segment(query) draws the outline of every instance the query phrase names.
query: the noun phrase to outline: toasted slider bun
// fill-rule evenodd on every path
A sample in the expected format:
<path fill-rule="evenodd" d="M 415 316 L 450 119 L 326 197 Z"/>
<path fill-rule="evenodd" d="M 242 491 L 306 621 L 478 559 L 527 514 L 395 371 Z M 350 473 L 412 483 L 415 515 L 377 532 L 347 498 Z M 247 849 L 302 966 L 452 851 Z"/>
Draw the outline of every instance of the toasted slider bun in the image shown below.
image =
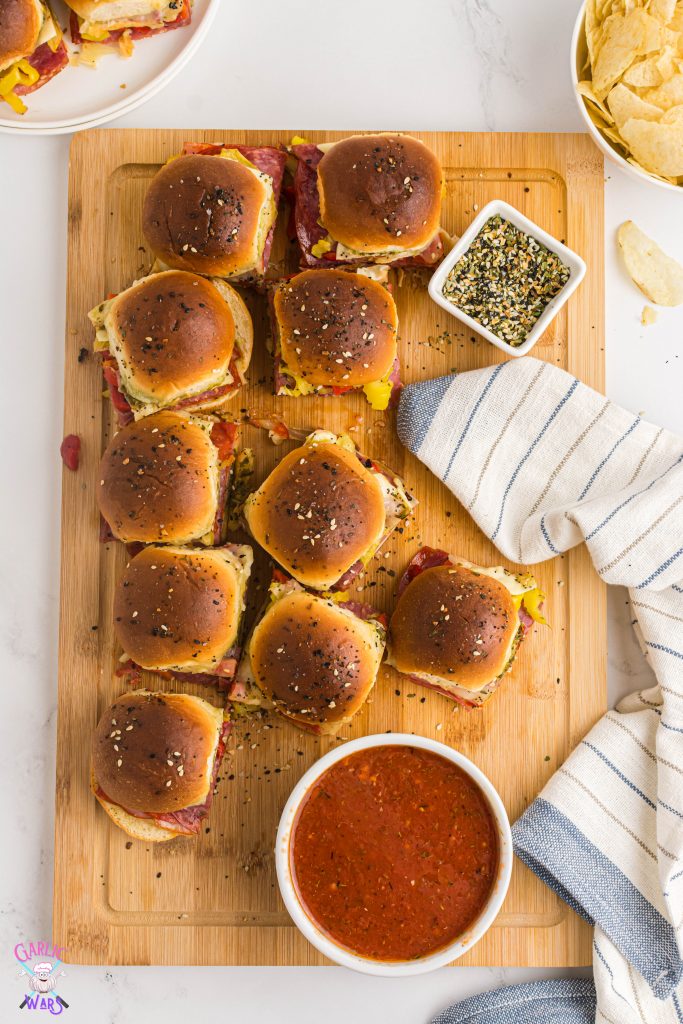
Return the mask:
<path fill-rule="evenodd" d="M 101 805 L 116 824 L 133 837 L 163 842 L 173 838 L 175 833 L 156 824 L 153 819 L 138 818 L 127 812 L 170 813 L 203 804 L 209 794 L 214 760 L 223 719 L 222 710 L 197 697 L 179 693 L 153 693 L 146 691 L 132 691 L 117 698 L 102 715 L 93 736 L 91 759 L 91 787 Z"/>
<path fill-rule="evenodd" d="M 210 282 L 196 275 L 175 271 L 167 271 L 146 278 L 116 296 L 111 302 L 104 318 L 110 349 L 116 357 L 121 381 L 127 393 L 140 403 L 158 406 L 168 405 L 225 383 L 235 342 L 235 322 L 230 306 Z"/>
<path fill-rule="evenodd" d="M 474 572 L 463 566 L 449 563 L 424 570 L 411 581 L 397 602 L 390 624 L 391 647 L 390 662 L 397 670 L 408 675 L 427 674 L 470 691 L 479 691 L 503 672 L 509 662 L 512 646 L 520 626 L 517 609 L 510 591 L 498 580 Z"/>
<path fill-rule="evenodd" d="M 127 656 L 144 669 L 211 674 L 226 653 L 237 641 L 247 579 L 251 568 L 252 552 L 248 546 L 210 549 L 168 547 L 147 547 L 131 560 L 117 586 L 114 598 L 114 622 L 116 635 Z"/>
<path fill-rule="evenodd" d="M 217 511 L 220 464 L 217 450 L 210 437 L 214 420 L 166 410 L 129 424 L 120 429 L 110 442 L 101 459 L 98 495 L 100 511 L 116 537 L 125 542 L 186 544 L 212 531 Z"/>
<path fill-rule="evenodd" d="M 151 183 L 145 198 L 143 210 L 143 231 L 156 256 L 170 267 L 226 278 L 261 271 L 265 233 L 264 208 L 272 203 L 272 182 L 236 160 L 206 155 L 186 155 L 173 160 L 158 171 Z"/>
<path fill-rule="evenodd" d="M 66 0 L 67 5 L 88 25 L 114 31 L 121 29 L 142 27 L 157 28 L 165 22 L 173 22 L 182 12 L 182 0 Z"/>
<path fill-rule="evenodd" d="M 361 253 L 384 252 L 388 250 L 423 248 L 432 240 L 439 228 L 442 193 L 442 168 L 436 156 L 424 143 L 410 136 L 394 134 L 354 135 L 335 143 L 323 156 L 318 166 L 318 185 L 322 223 L 332 237 L 347 247 Z"/>
<path fill-rule="evenodd" d="M 386 519 L 384 501 L 381 489 L 371 472 L 363 466 L 355 454 L 334 443 L 309 443 L 285 455 L 256 492 L 249 496 L 244 508 L 244 516 L 252 536 L 281 566 L 303 585 L 322 590 L 332 587 L 342 575 L 382 537 Z"/>
<path fill-rule="evenodd" d="M 396 357 L 398 320 L 395 303 L 386 288 L 366 276 L 335 269 L 305 270 L 277 287 L 273 297 L 275 319 L 283 364 L 312 385 L 358 387 L 380 380 L 390 372 Z"/>
<path fill-rule="evenodd" d="M 37 0 L 3 0 L 0 13 L 0 71 L 4 70 L 20 59 L 31 56 L 35 49 L 44 18 L 43 8 Z"/>
<path fill-rule="evenodd" d="M 253 632 L 249 646 L 250 665 L 255 682 L 280 713 L 303 727 L 323 732 L 333 732 L 350 720 L 364 702 L 375 682 L 385 645 L 374 626 L 338 604 L 302 590 L 294 590 L 271 604 Z"/>

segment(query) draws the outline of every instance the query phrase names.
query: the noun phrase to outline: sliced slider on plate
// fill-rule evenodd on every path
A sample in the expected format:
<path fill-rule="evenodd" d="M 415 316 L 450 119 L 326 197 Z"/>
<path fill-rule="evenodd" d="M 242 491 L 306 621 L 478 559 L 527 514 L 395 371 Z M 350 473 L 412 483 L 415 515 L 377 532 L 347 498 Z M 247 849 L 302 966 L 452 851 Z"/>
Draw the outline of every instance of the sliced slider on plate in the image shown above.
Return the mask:
<path fill-rule="evenodd" d="M 73 43 L 80 47 L 76 62 L 96 65 L 99 58 L 114 48 L 124 57 L 132 56 L 135 41 L 189 25 L 192 17 L 192 0 L 64 0 L 70 10 L 70 32 Z"/>
<path fill-rule="evenodd" d="M 47 5 L 39 0 L 4 0 L 0 6 L 0 116 L 2 112 L 1 101 L 6 102 L 16 114 L 23 114 L 28 109 L 22 98 L 39 89 L 68 65 L 68 53 L 58 24 Z"/>

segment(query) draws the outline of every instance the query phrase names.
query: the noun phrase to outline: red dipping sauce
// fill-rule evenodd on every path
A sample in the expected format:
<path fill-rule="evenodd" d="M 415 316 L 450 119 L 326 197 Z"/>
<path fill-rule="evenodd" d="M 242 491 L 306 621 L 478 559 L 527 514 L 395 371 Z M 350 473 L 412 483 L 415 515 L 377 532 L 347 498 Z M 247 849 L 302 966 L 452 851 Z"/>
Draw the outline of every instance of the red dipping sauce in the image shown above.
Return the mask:
<path fill-rule="evenodd" d="M 428 750 L 404 745 L 385 745 L 359 751 L 332 765 L 306 794 L 293 827 L 290 849 L 291 872 L 301 905 L 319 929 L 339 945 L 362 956 L 381 961 L 408 961 L 434 953 L 466 932 L 483 910 L 497 877 L 499 862 L 498 828 L 492 811 L 480 787 L 454 763 Z"/>

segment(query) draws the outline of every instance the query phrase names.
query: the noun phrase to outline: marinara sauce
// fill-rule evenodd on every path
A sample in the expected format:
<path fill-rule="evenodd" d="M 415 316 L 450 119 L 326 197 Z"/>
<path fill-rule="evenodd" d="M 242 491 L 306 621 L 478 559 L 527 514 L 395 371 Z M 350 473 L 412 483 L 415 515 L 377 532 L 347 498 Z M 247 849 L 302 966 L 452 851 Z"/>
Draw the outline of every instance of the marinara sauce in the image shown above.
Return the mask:
<path fill-rule="evenodd" d="M 291 844 L 291 869 L 299 898 L 311 919 L 336 943 L 366 957 L 384 961 L 409 960 L 431 954 L 464 933 L 482 911 L 496 879 L 499 860 L 498 829 L 484 792 L 457 765 L 430 751 L 405 745 L 384 745 L 354 753 L 330 767 L 305 796 L 295 824 Z"/>

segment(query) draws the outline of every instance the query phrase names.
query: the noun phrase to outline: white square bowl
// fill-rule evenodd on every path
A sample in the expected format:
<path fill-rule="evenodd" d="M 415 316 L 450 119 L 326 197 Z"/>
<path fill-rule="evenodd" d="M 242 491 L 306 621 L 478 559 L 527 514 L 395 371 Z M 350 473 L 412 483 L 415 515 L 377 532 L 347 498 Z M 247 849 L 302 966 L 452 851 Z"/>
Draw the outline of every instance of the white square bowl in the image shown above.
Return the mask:
<path fill-rule="evenodd" d="M 430 279 L 428 290 L 431 297 L 437 304 L 508 355 L 518 357 L 527 354 L 537 342 L 555 316 L 578 286 L 586 273 L 586 264 L 579 256 L 513 207 L 502 200 L 493 200 L 482 209 L 438 267 Z M 523 342 L 514 346 L 501 339 L 478 321 L 462 311 L 443 295 L 443 287 L 450 270 L 466 252 L 488 219 L 498 214 L 521 231 L 533 237 L 558 256 L 570 272 L 569 280 L 548 304 Z"/>

